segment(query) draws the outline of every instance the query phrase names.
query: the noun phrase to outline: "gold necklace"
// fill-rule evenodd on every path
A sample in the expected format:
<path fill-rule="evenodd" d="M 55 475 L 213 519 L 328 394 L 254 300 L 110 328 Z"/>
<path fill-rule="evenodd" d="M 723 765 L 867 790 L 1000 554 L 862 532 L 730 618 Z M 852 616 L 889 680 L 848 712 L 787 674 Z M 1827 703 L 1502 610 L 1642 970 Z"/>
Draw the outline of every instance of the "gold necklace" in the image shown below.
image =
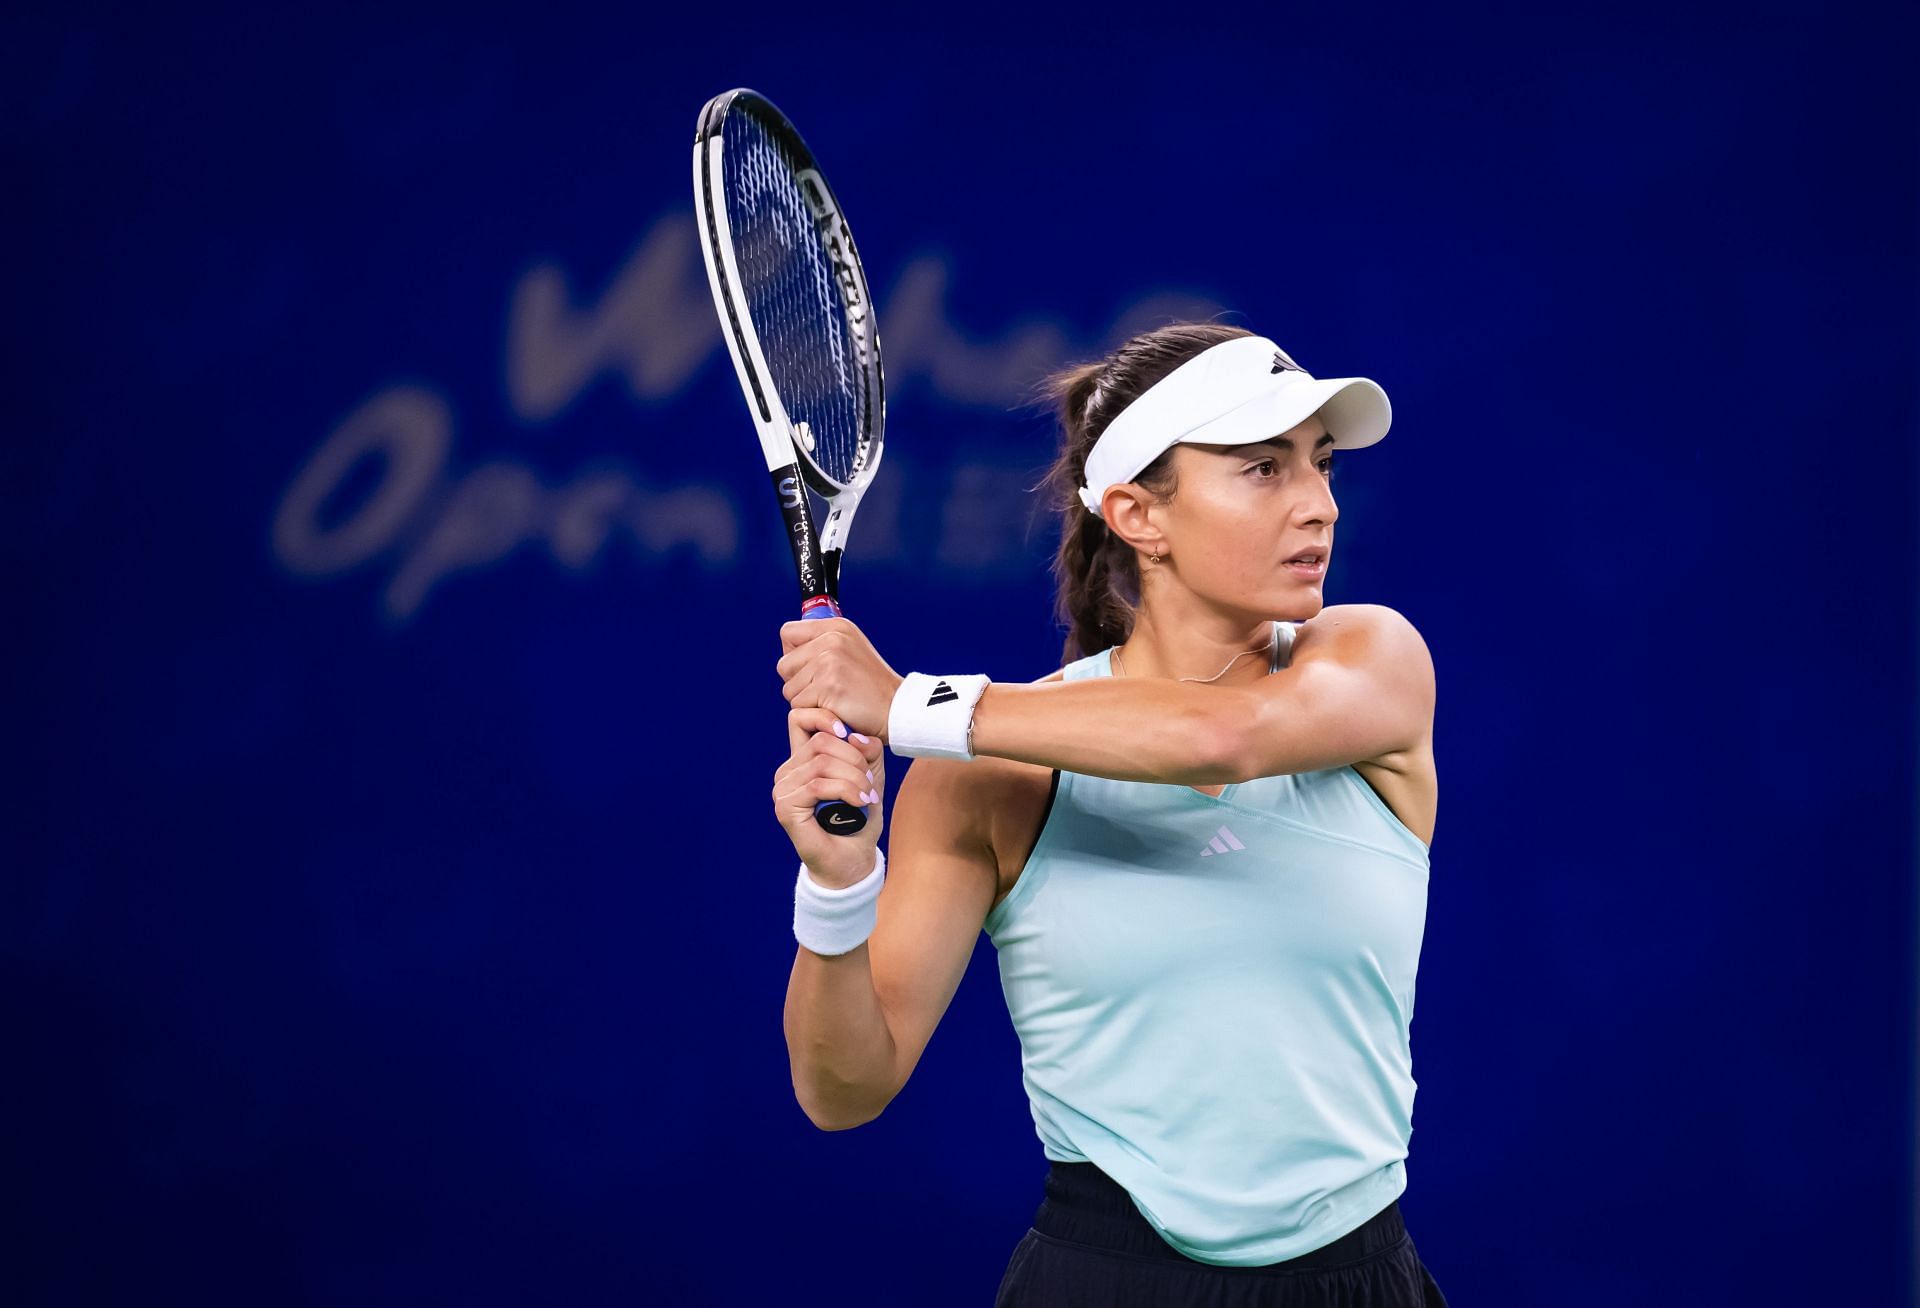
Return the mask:
<path fill-rule="evenodd" d="M 1190 682 L 1211 683 L 1223 675 L 1242 657 L 1261 652 L 1257 649 L 1245 651 L 1235 655 L 1228 664 L 1211 678 L 1178 678 L 1182 682 Z M 1116 669 L 1116 675 L 1124 675 L 1119 648 L 1114 646 L 1110 660 Z M 1270 637 L 1268 651 L 1270 655 L 1277 636 L 1277 626 L 1274 635 Z"/>

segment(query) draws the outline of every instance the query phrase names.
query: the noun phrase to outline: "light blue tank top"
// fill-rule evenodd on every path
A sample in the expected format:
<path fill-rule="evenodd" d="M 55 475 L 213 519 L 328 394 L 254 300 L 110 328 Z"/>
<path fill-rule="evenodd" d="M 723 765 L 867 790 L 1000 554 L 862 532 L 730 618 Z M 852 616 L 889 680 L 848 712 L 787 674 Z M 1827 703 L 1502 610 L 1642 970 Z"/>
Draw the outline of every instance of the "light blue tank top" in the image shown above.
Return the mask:
<path fill-rule="evenodd" d="M 1131 782 L 1060 771 L 1036 845 L 1012 890 L 985 918 L 1017 1035 L 1033 1119 L 1047 1159 L 1095 1163 L 1129 1192 L 1136 1207 L 1170 1245 L 1191 1258 L 1228 1267 L 1268 1264 L 1312 1251 L 1355 1229 L 1403 1193 L 1415 1089 L 1409 1035 L 1426 905 L 1428 850 L 1351 766 L 1229 784 L 1217 798 L 1184 785 Z M 1066 665 L 1065 680 L 1111 675 L 1110 649 Z M 1291 651 L 1294 626 L 1276 623 L 1276 669 Z"/>

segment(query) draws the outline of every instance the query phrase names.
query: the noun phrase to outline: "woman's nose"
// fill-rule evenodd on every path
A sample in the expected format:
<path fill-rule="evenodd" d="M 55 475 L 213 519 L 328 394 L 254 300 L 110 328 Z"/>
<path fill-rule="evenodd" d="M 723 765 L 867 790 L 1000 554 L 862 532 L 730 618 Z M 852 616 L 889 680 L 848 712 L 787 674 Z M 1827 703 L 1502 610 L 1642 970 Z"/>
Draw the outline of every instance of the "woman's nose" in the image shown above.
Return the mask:
<path fill-rule="evenodd" d="M 1306 521 L 1332 525 L 1338 518 L 1338 508 L 1328 480 L 1316 474 L 1312 488 L 1299 506 L 1299 511 Z"/>

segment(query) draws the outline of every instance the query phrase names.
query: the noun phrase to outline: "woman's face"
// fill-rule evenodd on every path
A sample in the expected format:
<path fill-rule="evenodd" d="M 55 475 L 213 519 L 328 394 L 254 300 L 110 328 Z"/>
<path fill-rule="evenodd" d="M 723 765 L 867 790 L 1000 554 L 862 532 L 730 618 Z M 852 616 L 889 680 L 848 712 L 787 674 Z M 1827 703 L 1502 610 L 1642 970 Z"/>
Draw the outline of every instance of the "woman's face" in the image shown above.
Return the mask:
<path fill-rule="evenodd" d="M 1275 617 L 1303 610 L 1309 618 L 1324 604 L 1323 588 L 1338 510 L 1331 491 L 1332 438 L 1317 414 L 1291 430 L 1257 444 L 1230 446 L 1183 444 L 1177 446 L 1178 488 L 1171 500 L 1157 508 L 1183 583 L 1216 603 Z M 1291 565 L 1287 561 L 1307 550 L 1320 554 L 1317 569 Z"/>

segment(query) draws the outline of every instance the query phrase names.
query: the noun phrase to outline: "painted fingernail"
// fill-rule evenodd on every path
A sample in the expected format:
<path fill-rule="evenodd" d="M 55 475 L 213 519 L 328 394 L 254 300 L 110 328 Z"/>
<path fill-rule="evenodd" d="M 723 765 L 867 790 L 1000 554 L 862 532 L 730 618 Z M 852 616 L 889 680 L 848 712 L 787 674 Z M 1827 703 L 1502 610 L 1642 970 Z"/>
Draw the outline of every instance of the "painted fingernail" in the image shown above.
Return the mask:
<path fill-rule="evenodd" d="M 875 801 L 870 791 L 864 791 L 860 792 L 861 805 L 872 805 Z"/>
<path fill-rule="evenodd" d="M 853 740 L 863 743 L 867 741 L 868 737 L 861 733 L 853 732 L 849 738 Z"/>
<path fill-rule="evenodd" d="M 834 730 L 837 736 L 843 739 L 847 737 L 848 733 L 848 729 L 843 722 L 836 721 L 834 724 Z"/>
<path fill-rule="evenodd" d="M 872 770 L 866 770 L 866 778 L 871 783 L 874 779 Z"/>

